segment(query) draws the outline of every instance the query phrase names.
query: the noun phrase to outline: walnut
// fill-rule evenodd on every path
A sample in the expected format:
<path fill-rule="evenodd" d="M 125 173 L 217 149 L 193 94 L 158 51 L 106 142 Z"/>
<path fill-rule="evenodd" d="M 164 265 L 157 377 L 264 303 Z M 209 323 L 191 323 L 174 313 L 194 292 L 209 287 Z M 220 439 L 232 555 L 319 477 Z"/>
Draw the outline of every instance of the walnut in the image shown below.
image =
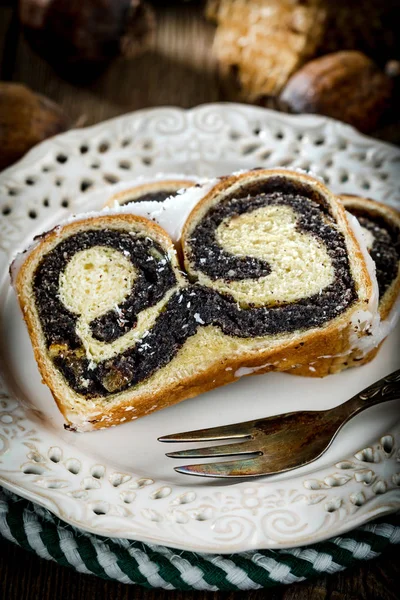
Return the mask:
<path fill-rule="evenodd" d="M 47 98 L 35 93 L 24 85 L 0 82 L 0 143 L 1 147 L 0 158 L 0 169 L 5 168 L 23 156 L 31 147 L 45 139 L 66 130 L 69 126 L 69 120 L 63 111 L 58 105 Z"/>
<path fill-rule="evenodd" d="M 386 63 L 385 68 L 385 72 L 388 76 L 392 78 L 396 78 L 400 77 L 400 61 L 396 60 L 390 60 Z"/>
<path fill-rule="evenodd" d="M 294 113 L 319 113 L 349 123 L 364 132 L 373 131 L 378 125 L 390 105 L 393 84 L 390 78 L 376 66 L 374 62 L 362 53 L 355 51 L 342 51 L 323 56 L 307 63 L 289 79 L 280 96 L 280 107 Z"/>

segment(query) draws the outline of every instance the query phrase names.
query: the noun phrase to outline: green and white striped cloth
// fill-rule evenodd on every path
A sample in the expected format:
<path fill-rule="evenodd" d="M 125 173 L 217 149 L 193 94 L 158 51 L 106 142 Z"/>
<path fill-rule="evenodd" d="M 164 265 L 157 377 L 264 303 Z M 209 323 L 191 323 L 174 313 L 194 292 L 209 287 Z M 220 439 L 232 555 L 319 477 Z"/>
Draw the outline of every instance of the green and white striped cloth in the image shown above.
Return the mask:
<path fill-rule="evenodd" d="M 391 545 L 400 544 L 400 520 L 395 516 L 378 522 L 365 525 L 354 531 L 308 547 L 282 550 L 266 550 L 250 551 L 228 555 L 203 554 L 176 550 L 161 546 L 126 540 L 105 538 L 84 532 L 66 524 L 53 515 L 49 511 L 0 488 L 0 534 L 9 540 L 47 560 L 52 560 L 61 565 L 71 567 L 82 573 L 93 574 L 105 579 L 152 588 L 188 590 L 246 590 L 272 587 L 281 584 L 289 584 L 326 574 L 343 570 L 361 561 L 375 558 Z"/>

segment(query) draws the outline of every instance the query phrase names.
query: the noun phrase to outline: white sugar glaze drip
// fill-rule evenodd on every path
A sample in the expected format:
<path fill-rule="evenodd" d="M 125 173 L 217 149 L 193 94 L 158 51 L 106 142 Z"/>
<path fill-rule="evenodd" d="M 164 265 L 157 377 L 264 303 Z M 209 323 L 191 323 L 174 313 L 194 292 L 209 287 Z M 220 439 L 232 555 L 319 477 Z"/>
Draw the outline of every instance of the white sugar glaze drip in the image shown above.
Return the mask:
<path fill-rule="evenodd" d="M 399 316 L 400 308 L 399 298 L 392 308 L 387 318 L 382 321 L 379 314 L 379 290 L 376 275 L 375 263 L 370 256 L 367 249 L 367 242 L 362 229 L 356 217 L 347 212 L 347 216 L 350 225 L 362 251 L 371 279 L 373 286 L 373 292 L 367 309 L 358 311 L 353 315 L 352 320 L 353 330 L 350 336 L 351 351 L 359 351 L 359 358 L 363 357 L 375 348 L 389 335 L 396 325 Z M 360 337 L 358 334 L 360 330 L 369 333 Z"/>

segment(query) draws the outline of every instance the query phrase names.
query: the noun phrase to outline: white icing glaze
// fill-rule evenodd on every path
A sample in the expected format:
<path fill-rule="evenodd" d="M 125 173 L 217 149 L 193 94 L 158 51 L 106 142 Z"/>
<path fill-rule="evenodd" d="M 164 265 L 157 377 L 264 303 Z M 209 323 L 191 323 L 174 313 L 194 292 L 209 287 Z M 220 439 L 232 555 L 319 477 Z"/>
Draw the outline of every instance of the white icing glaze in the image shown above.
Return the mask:
<path fill-rule="evenodd" d="M 379 297 L 379 289 L 376 274 L 376 269 L 375 264 L 368 251 L 367 242 L 363 232 L 363 229 L 356 217 L 347 211 L 345 212 L 348 219 L 349 225 L 358 243 L 364 259 L 371 279 L 373 288 L 368 307 L 370 311 L 374 313 L 378 311 Z"/>
<path fill-rule="evenodd" d="M 386 319 L 378 321 L 380 322 L 371 329 L 369 335 L 360 338 L 357 342 L 357 350 L 360 350 L 361 356 L 364 356 L 379 345 L 394 329 L 398 321 L 400 314 L 400 296 L 398 296 Z"/>
<path fill-rule="evenodd" d="M 163 202 L 139 202 L 126 205 L 131 210 L 125 211 L 129 213 L 146 217 L 160 225 L 170 236 L 175 243 L 180 240 L 183 226 L 190 213 L 199 202 L 211 189 L 219 180 L 213 179 L 202 185 L 188 188 L 168 198 Z"/>
<path fill-rule="evenodd" d="M 372 283 L 373 289 L 367 307 L 359 310 L 354 313 L 351 319 L 351 323 L 352 329 L 350 333 L 350 352 L 355 351 L 359 351 L 363 356 L 379 344 L 376 339 L 381 336 L 380 332 L 379 295 L 379 290 L 377 281 L 375 264 L 368 252 L 367 245 L 361 226 L 358 221 L 354 216 L 347 212 L 347 217 L 351 228 L 362 252 Z"/>
<path fill-rule="evenodd" d="M 251 374 L 269 366 L 274 366 L 275 363 L 266 363 L 264 364 L 259 366 L 253 367 L 248 367 L 244 366 L 239 368 L 235 371 L 234 376 L 238 378 Z"/>
<path fill-rule="evenodd" d="M 368 250 L 371 250 L 372 247 L 374 242 L 374 236 L 371 231 L 365 228 L 366 227 L 361 227 L 362 233 L 366 243 Z"/>

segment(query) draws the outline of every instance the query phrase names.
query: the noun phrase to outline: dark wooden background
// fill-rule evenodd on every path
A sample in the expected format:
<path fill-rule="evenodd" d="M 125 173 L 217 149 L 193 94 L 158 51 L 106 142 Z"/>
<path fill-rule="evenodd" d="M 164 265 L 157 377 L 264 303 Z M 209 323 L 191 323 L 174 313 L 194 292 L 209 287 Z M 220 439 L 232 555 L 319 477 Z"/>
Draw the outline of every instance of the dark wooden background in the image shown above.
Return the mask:
<path fill-rule="evenodd" d="M 218 78 L 216 62 L 211 53 L 213 26 L 203 20 L 200 6 L 162 6 L 157 9 L 157 27 L 150 52 L 131 62 L 117 61 L 94 83 L 85 87 L 77 87 L 64 81 L 43 61 L 30 50 L 19 30 L 13 3 L 0 1 L 0 79 L 22 82 L 60 103 L 78 125 L 89 125 L 120 114 L 149 106 L 176 105 L 184 107 L 226 99 Z M 272 600 L 397 600 L 399 596 L 397 558 L 394 550 L 373 561 L 365 563 L 351 570 L 311 582 L 246 593 L 168 592 L 161 590 L 147 591 L 140 587 L 106 582 L 45 561 L 25 552 L 8 542 L 0 539 L 0 600 L 54 600 L 59 598 L 109 600 L 113 599 L 124 600 L 142 599 L 147 600 L 238 600 L 244 597 L 254 600 L 268 597 Z M 399 132 L 390 127 L 377 133 L 381 138 L 400 142 Z"/>

